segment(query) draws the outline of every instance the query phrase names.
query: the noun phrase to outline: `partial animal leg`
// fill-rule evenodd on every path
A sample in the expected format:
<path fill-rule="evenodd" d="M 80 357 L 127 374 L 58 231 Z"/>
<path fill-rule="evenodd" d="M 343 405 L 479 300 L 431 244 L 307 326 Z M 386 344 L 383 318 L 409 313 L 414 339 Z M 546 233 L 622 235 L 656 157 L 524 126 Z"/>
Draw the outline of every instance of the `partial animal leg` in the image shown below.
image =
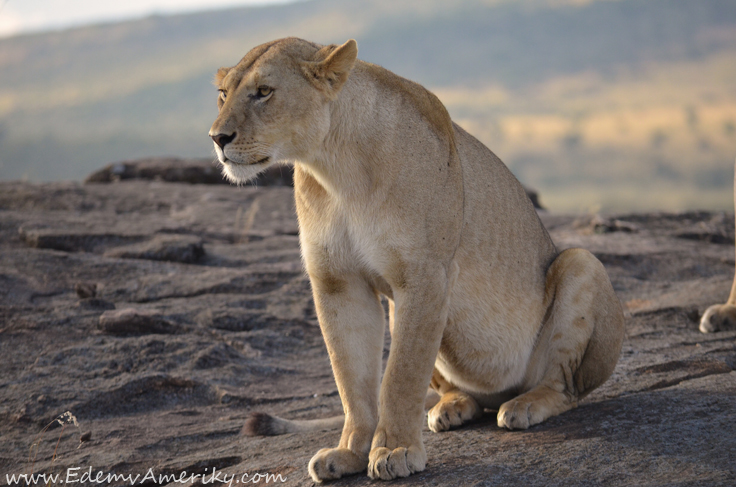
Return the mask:
<path fill-rule="evenodd" d="M 293 433 L 299 433 L 337 429 L 344 427 L 345 419 L 344 415 L 326 418 L 307 420 L 295 420 L 287 419 L 260 412 L 255 412 L 250 414 L 243 427 L 242 432 L 248 436 L 272 436 Z M 425 410 L 430 410 L 440 401 L 439 393 L 430 388 L 427 392 L 425 398 Z M 389 325 L 392 334 L 394 329 L 395 306 L 393 300 L 389 299 Z"/>
<path fill-rule="evenodd" d="M 343 429 L 339 445 L 335 448 L 323 448 L 311 460 L 308 467 L 311 476 L 317 483 L 364 471 L 368 464 L 371 443 L 378 421 L 378 400 L 385 321 L 383 308 L 374 289 L 358 276 L 343 278 L 310 272 L 317 312 L 345 413 Z"/>
<path fill-rule="evenodd" d="M 459 270 L 455 263 L 449 272 L 442 266 L 434 266 L 421 262 L 417 264 L 407 265 L 401 288 L 394 289 L 395 315 L 390 354 L 381 386 L 379 422 L 373 439 L 369 457 L 368 474 L 371 478 L 387 480 L 405 476 L 424 470 L 427 458 L 421 434 L 424 400 L 429 384 L 448 314 L 449 292 Z"/>
<path fill-rule="evenodd" d="M 725 330 L 731 330 L 736 329 L 736 272 L 729 297 L 725 304 L 712 305 L 706 310 L 701 319 L 699 327 L 700 331 L 704 333 L 710 333 Z M 734 204 L 736 209 L 736 164 L 735 167 L 734 190 Z"/>
<path fill-rule="evenodd" d="M 513 429 L 524 429 L 577 406 L 578 401 L 605 381 L 613 371 L 619 357 L 624 335 L 624 319 L 622 309 L 603 266 L 590 252 L 580 249 L 568 249 L 558 256 L 547 272 L 545 296 L 549 311 L 533 353 L 523 386 L 525 393 L 501 405 L 497 418 L 498 426 Z"/>
<path fill-rule="evenodd" d="M 431 430 L 435 432 L 445 431 L 481 417 L 483 410 L 475 399 L 466 393 L 461 391 L 445 380 L 439 372 L 435 368 L 431 382 L 431 386 L 440 396 L 439 402 L 428 411 L 428 425 Z"/>

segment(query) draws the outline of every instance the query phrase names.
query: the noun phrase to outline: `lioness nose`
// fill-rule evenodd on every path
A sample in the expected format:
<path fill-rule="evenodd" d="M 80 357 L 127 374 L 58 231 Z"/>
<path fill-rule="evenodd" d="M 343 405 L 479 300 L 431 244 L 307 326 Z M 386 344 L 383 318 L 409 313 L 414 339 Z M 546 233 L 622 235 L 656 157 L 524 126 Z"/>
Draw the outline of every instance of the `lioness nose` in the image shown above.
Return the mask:
<path fill-rule="evenodd" d="M 211 137 L 216 144 L 222 149 L 224 149 L 226 145 L 233 141 L 236 137 L 236 133 L 228 135 L 224 134 L 220 134 L 212 135 Z"/>

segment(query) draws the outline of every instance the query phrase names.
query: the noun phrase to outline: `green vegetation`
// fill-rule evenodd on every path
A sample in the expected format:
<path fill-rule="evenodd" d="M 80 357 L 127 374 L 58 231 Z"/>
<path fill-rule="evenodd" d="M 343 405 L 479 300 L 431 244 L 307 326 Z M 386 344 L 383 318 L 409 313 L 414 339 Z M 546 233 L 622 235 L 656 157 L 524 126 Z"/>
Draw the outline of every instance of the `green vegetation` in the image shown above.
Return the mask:
<path fill-rule="evenodd" d="M 651 209 L 731 209 L 736 136 L 736 4 L 730 0 L 468 0 L 453 2 L 450 12 L 445 1 L 313 0 L 286 5 L 164 17 L 0 40 L 0 179 L 29 178 L 33 180 L 78 179 L 109 162 L 146 156 L 206 157 L 212 153 L 207 131 L 216 112 L 212 77 L 218 66 L 235 64 L 249 48 L 271 39 L 293 35 L 325 43 L 358 39 L 361 58 L 384 66 L 435 91 L 447 105 L 454 119 L 494 150 L 524 183 L 540 191 L 542 202 L 554 211 L 627 211 Z"/>

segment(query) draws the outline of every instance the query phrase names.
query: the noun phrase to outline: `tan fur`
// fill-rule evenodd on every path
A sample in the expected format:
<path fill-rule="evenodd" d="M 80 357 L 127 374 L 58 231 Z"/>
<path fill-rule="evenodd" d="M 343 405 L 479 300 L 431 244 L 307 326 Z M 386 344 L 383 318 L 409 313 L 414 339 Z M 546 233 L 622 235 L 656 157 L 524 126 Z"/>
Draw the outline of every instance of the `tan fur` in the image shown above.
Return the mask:
<path fill-rule="evenodd" d="M 704 333 L 711 333 L 721 331 L 736 329 L 736 272 L 729 297 L 725 304 L 718 304 L 710 306 L 705 312 L 701 318 L 699 329 Z M 734 169 L 734 205 L 736 209 L 736 163 Z"/>
<path fill-rule="evenodd" d="M 578 400 L 607 379 L 616 364 L 623 337 L 623 313 L 602 264 L 586 250 L 574 249 L 558 253 L 520 184 L 494 154 L 452 121 L 442 103 L 426 89 L 379 67 L 357 60 L 357 44 L 351 40 L 340 46 L 321 46 L 290 37 L 254 48 L 236 67 L 218 72 L 218 88 L 228 95 L 219 101 L 220 113 L 209 134 L 217 141 L 231 140 L 215 150 L 230 180 L 244 182 L 273 163 L 295 163 L 295 195 L 303 260 L 312 284 L 315 304 L 345 414 L 339 446 L 320 450 L 309 463 L 309 473 L 317 482 L 367 470 L 372 478 L 391 479 L 424 470 L 427 458 L 421 436 L 425 393 L 430 383 L 442 397 L 427 416 L 431 430 L 441 431 L 478 417 L 484 407 L 499 408 L 498 425 L 509 428 L 525 428 L 576 406 Z M 386 370 L 381 381 L 381 361 L 385 320 L 379 296 L 389 297 L 392 342 Z"/>

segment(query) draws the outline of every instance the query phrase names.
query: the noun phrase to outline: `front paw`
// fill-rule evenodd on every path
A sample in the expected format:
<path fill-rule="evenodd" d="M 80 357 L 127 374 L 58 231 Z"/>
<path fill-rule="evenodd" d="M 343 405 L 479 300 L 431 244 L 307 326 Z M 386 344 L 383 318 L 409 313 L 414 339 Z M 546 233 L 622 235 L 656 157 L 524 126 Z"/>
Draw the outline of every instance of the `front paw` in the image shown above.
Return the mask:
<path fill-rule="evenodd" d="M 452 427 L 456 427 L 474 419 L 478 419 L 482 414 L 482 410 L 475 399 L 466 394 L 459 392 L 451 392 L 444 395 L 440 401 L 428 413 L 428 426 L 434 432 L 439 432 L 448 430 Z"/>
<path fill-rule="evenodd" d="M 368 474 L 371 479 L 391 480 L 400 477 L 406 477 L 414 473 L 419 472 L 424 470 L 426 466 L 426 452 L 421 444 L 418 446 L 400 447 L 393 449 L 382 447 L 373 448 L 369 455 Z"/>
<path fill-rule="evenodd" d="M 308 470 L 310 475 L 314 481 L 320 483 L 325 480 L 332 480 L 341 478 L 343 476 L 354 474 L 364 471 L 368 464 L 368 459 L 359 456 L 349 449 L 345 448 L 324 448 L 317 453 L 309 462 Z"/>

